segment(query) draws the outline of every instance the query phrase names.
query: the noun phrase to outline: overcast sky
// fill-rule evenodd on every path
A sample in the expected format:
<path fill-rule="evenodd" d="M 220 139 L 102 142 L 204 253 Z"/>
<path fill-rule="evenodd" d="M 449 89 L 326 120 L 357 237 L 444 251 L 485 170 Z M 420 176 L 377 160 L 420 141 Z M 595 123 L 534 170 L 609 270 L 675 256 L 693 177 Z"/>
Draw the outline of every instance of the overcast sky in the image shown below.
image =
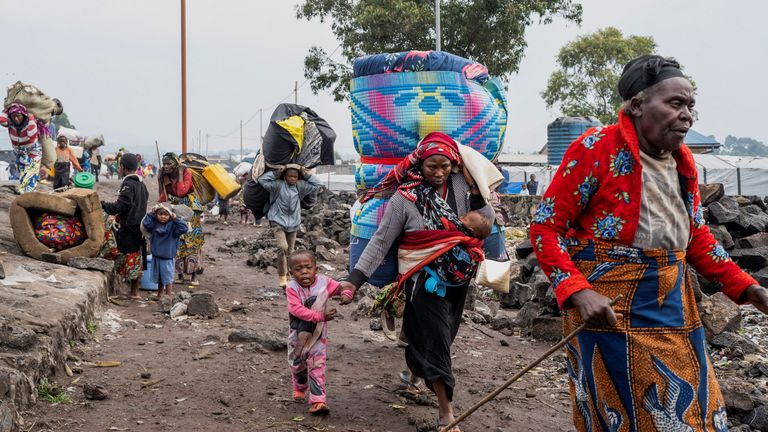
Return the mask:
<path fill-rule="evenodd" d="M 163 151 L 180 149 L 180 9 L 178 0 L 4 0 L 0 17 L 0 37 L 5 47 L 0 66 L 0 81 L 4 86 L 19 80 L 36 85 L 48 94 L 61 99 L 70 118 L 82 134 L 105 134 L 109 150 L 121 146 L 147 153 L 156 139 Z M 654 36 L 661 54 L 676 57 L 696 81 L 699 119 L 693 128 L 722 141 L 726 135 L 748 136 L 768 143 L 768 122 L 763 108 L 767 93 L 765 80 L 768 63 L 768 2 L 757 0 L 635 1 L 585 0 L 582 26 L 557 21 L 549 25 L 535 25 L 527 31 L 528 48 L 518 74 L 510 77 L 508 96 L 510 111 L 505 151 L 530 153 L 546 143 L 546 125 L 560 113 L 547 111 L 540 95 L 554 66 L 559 47 L 577 37 L 607 26 L 617 27 L 626 34 Z M 303 59 L 309 46 L 319 45 L 331 52 L 338 46 L 327 23 L 299 21 L 295 17 L 295 0 L 187 0 L 188 101 L 189 146 L 200 134 L 210 134 L 210 153 L 239 147 L 239 120 L 248 121 L 244 129 L 245 147 L 258 147 L 260 107 L 266 123 L 276 102 L 293 100 L 293 82 L 303 83 Z M 307 83 L 298 90 L 298 103 L 310 106 L 329 121 L 338 133 L 336 149 L 344 153 L 352 153 L 351 127 L 347 103 L 336 103 L 328 94 L 313 95 Z M 0 130 L 0 149 L 11 148 L 6 132 Z"/>

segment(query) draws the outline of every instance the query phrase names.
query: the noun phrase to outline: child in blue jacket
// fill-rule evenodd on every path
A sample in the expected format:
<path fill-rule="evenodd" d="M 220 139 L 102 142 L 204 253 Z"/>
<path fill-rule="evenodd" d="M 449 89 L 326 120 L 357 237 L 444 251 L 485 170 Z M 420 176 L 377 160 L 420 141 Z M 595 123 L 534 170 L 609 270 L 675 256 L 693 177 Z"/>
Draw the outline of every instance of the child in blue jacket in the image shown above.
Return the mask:
<path fill-rule="evenodd" d="M 142 225 L 150 234 L 150 246 L 153 259 L 151 277 L 151 282 L 158 284 L 158 289 L 156 299 L 160 299 L 164 294 L 173 297 L 173 281 L 175 273 L 175 261 L 180 237 L 188 231 L 188 225 L 186 221 L 177 217 L 170 206 L 164 203 L 159 203 L 153 207 L 143 220 Z"/>

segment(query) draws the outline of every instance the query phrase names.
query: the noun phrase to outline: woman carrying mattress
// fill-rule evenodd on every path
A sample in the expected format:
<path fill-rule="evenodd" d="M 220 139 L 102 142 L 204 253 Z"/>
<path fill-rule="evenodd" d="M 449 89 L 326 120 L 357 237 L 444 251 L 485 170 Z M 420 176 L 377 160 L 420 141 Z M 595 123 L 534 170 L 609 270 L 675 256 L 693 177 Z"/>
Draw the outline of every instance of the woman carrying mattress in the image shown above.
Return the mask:
<path fill-rule="evenodd" d="M 482 260 L 481 242 L 474 238 L 459 218 L 472 210 L 478 210 L 489 221 L 494 219 L 494 211 L 486 202 L 468 171 L 464 167 L 457 143 L 444 133 L 434 132 L 426 136 L 415 150 L 360 201 L 364 202 L 376 196 L 392 196 L 378 229 L 365 249 L 347 281 L 342 282 L 344 289 L 358 289 L 377 268 L 395 240 L 400 239 L 402 244 L 421 245 L 434 245 L 435 251 L 429 264 L 414 272 L 407 272 L 401 280 L 405 301 L 403 327 L 408 343 L 405 353 L 406 363 L 414 376 L 423 378 L 428 388 L 436 394 L 439 406 L 439 425 L 446 425 L 454 420 L 452 403 L 455 380 L 452 373 L 450 348 L 458 330 L 469 282 L 475 275 L 478 263 Z M 460 431 L 456 426 L 451 432 Z"/>

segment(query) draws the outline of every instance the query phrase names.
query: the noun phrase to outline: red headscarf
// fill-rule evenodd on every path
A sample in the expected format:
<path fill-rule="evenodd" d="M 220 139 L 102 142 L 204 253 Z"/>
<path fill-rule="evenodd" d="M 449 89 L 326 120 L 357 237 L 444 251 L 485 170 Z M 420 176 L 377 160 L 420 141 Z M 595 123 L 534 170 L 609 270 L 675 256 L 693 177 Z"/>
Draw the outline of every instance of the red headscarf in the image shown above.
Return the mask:
<path fill-rule="evenodd" d="M 439 132 L 432 132 L 423 138 L 416 149 L 401 162 L 375 186 L 368 191 L 360 200 L 362 204 L 376 196 L 385 197 L 391 196 L 396 190 L 411 201 L 415 201 L 415 197 L 410 190 L 420 185 L 424 179 L 421 170 L 421 162 L 434 155 L 441 155 L 446 157 L 454 164 L 460 167 L 462 163 L 457 144 L 449 135 Z"/>

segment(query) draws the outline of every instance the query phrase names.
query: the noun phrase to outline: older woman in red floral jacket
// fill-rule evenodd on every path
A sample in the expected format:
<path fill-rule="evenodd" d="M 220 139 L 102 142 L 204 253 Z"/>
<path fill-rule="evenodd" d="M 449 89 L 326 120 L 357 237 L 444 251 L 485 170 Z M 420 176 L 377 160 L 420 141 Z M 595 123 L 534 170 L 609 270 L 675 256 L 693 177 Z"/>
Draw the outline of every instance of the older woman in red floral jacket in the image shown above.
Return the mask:
<path fill-rule="evenodd" d="M 529 233 L 541 266 L 553 282 L 557 300 L 563 310 L 566 334 L 586 321 L 590 327 L 567 345 L 574 423 L 579 431 L 662 430 L 696 431 L 704 430 L 727 431 L 725 404 L 712 369 L 692 289 L 687 278 L 688 264 L 708 279 L 723 283 L 723 292 L 738 304 L 749 302 L 768 314 L 768 291 L 740 269 L 711 235 L 703 216 L 693 155 L 683 141 L 693 122 L 694 91 L 675 61 L 658 56 L 642 56 L 626 65 L 618 87 L 624 102 L 617 124 L 591 129 L 572 143 L 535 214 Z M 609 302 L 621 294 L 622 298 L 612 309 Z"/>

